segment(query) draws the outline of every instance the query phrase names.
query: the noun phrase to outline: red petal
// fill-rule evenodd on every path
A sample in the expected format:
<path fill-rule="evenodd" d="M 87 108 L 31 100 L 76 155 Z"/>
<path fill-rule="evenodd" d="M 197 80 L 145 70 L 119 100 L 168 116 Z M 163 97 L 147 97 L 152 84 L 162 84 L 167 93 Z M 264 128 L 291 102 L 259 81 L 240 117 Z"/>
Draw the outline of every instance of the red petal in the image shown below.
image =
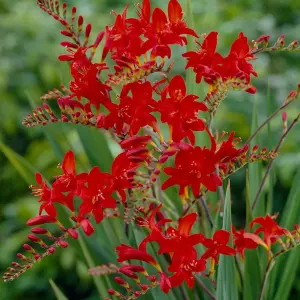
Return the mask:
<path fill-rule="evenodd" d="M 183 13 L 181 5 L 179 4 L 177 0 L 170 0 L 168 6 L 168 17 L 170 21 L 170 23 L 176 23 L 181 20 L 182 20 L 183 16 Z"/>
<path fill-rule="evenodd" d="M 230 237 L 230 233 L 228 231 L 224 230 L 219 230 L 215 232 L 213 236 L 213 240 L 218 242 L 219 244 L 226 245 L 229 241 Z"/>
<path fill-rule="evenodd" d="M 160 287 L 162 291 L 166 294 L 167 294 L 172 287 L 171 284 L 169 277 L 164 273 L 162 273 L 164 272 L 160 273 Z"/>
<path fill-rule="evenodd" d="M 225 255 L 234 255 L 236 254 L 236 250 L 230 247 L 226 246 L 223 246 L 223 245 L 219 247 L 219 253 Z"/>
<path fill-rule="evenodd" d="M 42 185 L 43 183 L 43 179 L 41 174 L 40 173 L 36 173 L 35 177 L 36 175 L 36 180 L 37 184 Z"/>
<path fill-rule="evenodd" d="M 186 96 L 186 85 L 184 80 L 182 76 L 178 75 L 174 76 L 176 77 L 173 77 L 169 84 L 169 88 L 168 88 L 170 96 L 176 99 L 178 96 L 177 97 L 178 90 L 180 90 L 183 98 L 184 97 Z"/>
<path fill-rule="evenodd" d="M 68 174 L 73 175 L 75 176 L 76 174 L 75 157 L 73 151 L 69 150 L 65 155 L 62 164 L 62 168 L 64 172 L 64 173 Z"/>
<path fill-rule="evenodd" d="M 159 8 L 155 8 L 153 12 L 152 18 L 152 22 L 155 28 L 156 32 L 161 32 L 165 29 L 167 22 L 168 24 L 167 18 L 164 12 Z"/>
<path fill-rule="evenodd" d="M 213 32 L 209 33 L 203 42 L 201 49 L 209 51 L 212 55 L 215 51 L 217 46 L 217 42 L 218 32 Z"/>
<path fill-rule="evenodd" d="M 188 236 L 189 235 L 192 228 L 192 227 L 196 221 L 198 214 L 194 212 L 195 213 L 191 213 L 183 217 L 179 220 L 179 227 L 178 225 L 179 234 L 182 235 Z"/>

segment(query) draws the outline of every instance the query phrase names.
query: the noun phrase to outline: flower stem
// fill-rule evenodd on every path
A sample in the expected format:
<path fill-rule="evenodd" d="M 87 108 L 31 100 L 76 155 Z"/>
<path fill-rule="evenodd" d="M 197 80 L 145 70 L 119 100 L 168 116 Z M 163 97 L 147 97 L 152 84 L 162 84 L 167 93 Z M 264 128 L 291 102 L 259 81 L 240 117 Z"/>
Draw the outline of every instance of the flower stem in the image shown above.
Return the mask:
<path fill-rule="evenodd" d="M 248 139 L 245 143 L 245 144 L 249 144 L 253 138 L 257 135 L 264 126 L 268 124 L 271 120 L 272 119 L 282 110 L 288 106 L 288 105 L 292 103 L 295 98 L 292 98 L 290 101 L 286 102 L 282 105 L 266 119 L 257 129 Z"/>
<path fill-rule="evenodd" d="M 205 199 L 203 195 L 202 195 L 198 198 L 200 202 L 203 207 L 208 221 L 211 228 L 211 230 L 214 226 L 213 220 L 211 214 L 207 205 L 206 199 Z"/>
<path fill-rule="evenodd" d="M 254 209 L 256 205 L 261 194 L 263 188 L 266 182 L 266 180 L 270 172 L 273 165 L 274 160 L 275 159 L 271 160 L 269 164 L 263 179 L 261 184 L 257 193 L 254 201 L 252 207 L 252 209 Z M 281 137 L 277 146 L 275 149 L 275 152 L 277 152 L 280 150 L 281 146 L 284 141 L 286 137 L 299 120 L 300 118 L 300 114 L 298 114 L 296 118 L 294 120 Z"/>
<path fill-rule="evenodd" d="M 263 280 L 260 293 L 259 300 L 263 300 L 263 298 L 265 290 L 268 277 L 275 263 L 274 258 L 272 258 L 269 262 L 266 268 L 266 269 Z"/>
<path fill-rule="evenodd" d="M 216 298 L 215 296 L 206 286 L 200 279 L 199 277 L 195 276 L 195 278 L 194 276 L 195 280 L 200 287 L 213 299 L 215 300 Z"/>

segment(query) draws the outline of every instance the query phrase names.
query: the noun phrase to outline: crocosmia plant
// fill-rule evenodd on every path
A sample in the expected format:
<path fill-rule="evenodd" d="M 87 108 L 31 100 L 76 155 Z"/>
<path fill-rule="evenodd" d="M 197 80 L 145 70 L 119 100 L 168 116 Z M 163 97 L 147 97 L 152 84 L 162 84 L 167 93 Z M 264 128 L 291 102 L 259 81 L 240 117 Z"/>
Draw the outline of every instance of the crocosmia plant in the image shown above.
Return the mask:
<path fill-rule="evenodd" d="M 99 259 L 99 266 L 90 263 L 89 275 L 95 276 L 100 299 L 148 299 L 277 299 L 276 285 L 281 286 L 273 272 L 281 264 L 283 272 L 282 279 L 286 278 L 284 264 L 296 264 L 293 273 L 298 271 L 300 238 L 299 209 L 287 223 L 276 221 L 280 218 L 266 203 L 265 186 L 273 164 L 286 137 L 296 124 L 300 116 L 289 118 L 284 109 L 299 98 L 300 86 L 290 92 L 276 111 L 251 133 L 247 141 L 243 141 L 233 132 L 214 126 L 219 107 L 236 91 L 243 95 L 256 93 L 257 87 L 252 83 L 254 77 L 259 77 L 252 63 L 264 52 L 300 52 L 297 40 L 286 42 L 283 34 L 276 39 L 265 34 L 255 39 L 239 32 L 225 55 L 218 52 L 218 40 L 223 38 L 217 32 L 203 33 L 200 28 L 193 27 L 190 1 L 166 0 L 167 10 L 157 7 L 149 0 L 143 0 L 141 4 L 127 5 L 121 13 L 113 12 L 116 20 L 98 32 L 78 14 L 76 7 L 68 7 L 67 3 L 60 4 L 58 0 L 37 0 L 39 7 L 62 26 L 61 33 L 65 39 L 61 44 L 64 49 L 58 59 L 70 68 L 70 79 L 42 96 L 42 104 L 25 117 L 23 124 L 29 128 L 40 126 L 47 128 L 52 123 L 70 123 L 81 128 L 90 127 L 94 138 L 101 135 L 104 144 L 107 138 L 113 146 L 114 157 L 109 172 L 98 165 L 83 169 L 76 161 L 76 148 L 67 151 L 59 165 L 56 178 L 50 179 L 39 173 L 30 187 L 39 204 L 39 209 L 27 223 L 31 231 L 23 250 L 3 275 L 4 282 L 15 280 L 48 256 L 62 251 L 69 246 L 70 241 L 80 243 L 89 262 L 88 246 L 97 232 L 104 233 L 102 238 L 107 244 L 107 257 Z M 240 196 L 240 201 L 246 203 L 246 220 L 244 229 L 232 225 L 231 208 L 230 175 L 245 169 L 247 194 Z M 273 149 L 254 143 L 256 136 L 274 117 L 282 115 L 282 132 Z M 254 194 L 250 195 L 248 167 L 264 161 L 265 173 Z M 174 59 L 174 54 L 180 47 L 185 68 L 176 74 L 178 59 Z M 118 244 L 114 245 L 110 235 L 111 230 L 118 231 Z M 96 39 L 91 38 L 92 33 L 97 32 Z M 292 201 L 287 210 L 293 211 Z M 283 281 L 286 286 L 291 283 Z"/>

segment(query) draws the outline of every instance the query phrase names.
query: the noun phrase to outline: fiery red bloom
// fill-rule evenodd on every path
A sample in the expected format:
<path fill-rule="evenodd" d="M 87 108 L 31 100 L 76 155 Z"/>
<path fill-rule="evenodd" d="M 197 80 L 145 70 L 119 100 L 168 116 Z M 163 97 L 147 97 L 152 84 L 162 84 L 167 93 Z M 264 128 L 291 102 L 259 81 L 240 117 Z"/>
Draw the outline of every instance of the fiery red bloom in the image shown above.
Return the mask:
<path fill-rule="evenodd" d="M 189 255 L 189 253 L 194 251 L 194 246 L 202 242 L 204 238 L 203 234 L 194 234 L 190 235 L 191 230 L 196 221 L 198 216 L 197 213 L 191 213 L 179 219 L 178 226 L 178 230 L 171 226 L 167 228 L 167 233 L 168 239 L 160 243 L 162 253 L 173 253 L 173 257 L 178 256 L 182 258 Z"/>
<path fill-rule="evenodd" d="M 179 185 L 179 195 L 185 195 L 185 190 L 188 186 L 192 186 L 192 190 L 195 197 L 199 196 L 201 184 L 203 184 L 208 190 L 212 191 L 216 191 L 217 187 L 218 186 L 222 185 L 222 181 L 220 177 L 215 174 L 216 166 L 218 162 L 217 158 L 215 155 L 215 148 L 213 144 L 210 150 L 205 147 L 189 147 L 185 150 L 181 150 L 176 154 L 175 161 L 175 167 L 167 167 L 163 170 L 166 174 L 172 176 L 162 185 L 162 189 L 165 189 L 173 185 Z"/>
<path fill-rule="evenodd" d="M 126 200 L 126 194 L 124 190 L 130 188 L 132 188 L 132 182 L 128 179 L 130 178 L 132 179 L 135 173 L 135 171 L 138 166 L 138 164 L 132 163 L 127 156 L 127 152 L 120 153 L 114 160 L 112 164 L 113 189 L 117 191 L 120 194 L 123 204 Z"/>
<path fill-rule="evenodd" d="M 241 256 L 244 260 L 244 255 L 245 249 L 255 249 L 257 248 L 259 243 L 260 243 L 260 238 L 257 236 L 253 234 L 249 233 L 247 233 L 242 229 L 238 231 L 232 225 L 233 241 L 237 252 L 240 253 Z"/>
<path fill-rule="evenodd" d="M 49 188 L 45 180 L 44 182 L 42 176 L 40 173 L 36 173 L 36 179 L 37 185 L 35 186 L 33 185 L 29 187 L 33 190 L 33 194 L 40 197 L 39 203 L 40 202 L 42 203 L 40 207 L 39 214 L 41 215 L 44 210 L 45 210 L 48 215 L 52 217 L 56 217 L 57 214 L 56 209 L 53 202 L 57 202 L 72 208 L 72 204 L 73 198 L 72 196 L 66 196 L 62 194 L 61 193 L 61 192 L 53 188 Z"/>
<path fill-rule="evenodd" d="M 220 54 L 216 52 L 218 32 L 210 32 L 204 40 L 202 44 L 198 44 L 200 49 L 196 52 L 194 51 L 190 51 L 183 54 L 187 61 L 186 69 L 192 67 L 196 73 L 196 82 L 199 83 L 201 82 L 203 76 L 207 76 L 210 73 L 215 74 L 214 68 L 216 65 L 222 58 Z"/>
<path fill-rule="evenodd" d="M 202 241 L 202 244 L 207 248 L 209 248 L 207 250 L 202 256 L 203 259 L 207 259 L 211 257 L 218 265 L 218 258 L 219 254 L 228 255 L 235 255 L 236 251 L 232 248 L 228 246 L 227 245 L 229 241 L 230 237 L 230 233 L 227 231 L 223 230 L 219 230 L 214 233 L 214 234 L 212 239 L 206 238 Z"/>
<path fill-rule="evenodd" d="M 102 83 L 99 78 L 99 75 L 101 71 L 108 69 L 106 64 L 95 64 L 90 61 L 86 56 L 86 52 L 88 48 L 79 48 L 69 59 L 72 60 L 71 67 L 71 74 L 74 80 L 70 82 L 70 89 L 74 95 L 71 96 L 76 96 L 79 100 L 83 97 L 89 100 L 89 102 L 99 109 L 100 104 L 108 105 L 109 99 L 108 94 L 111 89 L 110 87 Z"/>
<path fill-rule="evenodd" d="M 252 65 L 248 61 L 256 59 L 250 52 L 250 48 L 248 42 L 248 38 L 241 32 L 238 38 L 233 43 L 229 54 L 224 60 L 225 64 L 220 66 L 220 74 L 224 77 L 232 78 L 236 76 L 240 73 L 243 73 L 246 79 L 247 83 L 249 83 L 251 74 L 257 77 L 257 73 L 254 70 Z"/>
<path fill-rule="evenodd" d="M 161 271 L 160 267 L 153 257 L 145 251 L 140 250 L 124 244 L 122 244 L 118 246 L 117 245 L 116 249 L 118 256 L 118 262 L 121 262 L 129 260 L 138 260 L 143 261 L 152 265 L 158 269 L 160 271 Z"/>
<path fill-rule="evenodd" d="M 61 168 L 64 174 L 57 177 L 56 181 L 54 182 L 52 186 L 58 189 L 62 192 L 66 192 L 73 191 L 75 190 L 77 186 L 76 175 L 76 168 L 75 157 L 73 151 L 69 150 L 65 155 L 62 163 Z"/>
<path fill-rule="evenodd" d="M 130 135 L 136 135 L 141 128 L 147 125 L 151 126 L 152 128 L 157 129 L 156 118 L 151 114 L 154 110 L 156 103 L 152 97 L 152 87 L 150 82 L 146 81 L 145 83 L 137 82 L 131 83 L 124 86 L 120 95 L 120 105 L 112 104 L 109 108 L 110 112 L 105 119 L 104 126 L 106 129 L 111 128 L 115 126 L 117 134 L 120 134 L 124 128 L 125 123 L 129 126 L 129 131 Z M 132 93 L 132 98 L 127 94 L 130 92 Z"/>
<path fill-rule="evenodd" d="M 168 124 L 171 130 L 171 138 L 176 142 L 178 142 L 187 136 L 193 145 L 195 142 L 194 131 L 201 131 L 205 129 L 204 119 L 198 119 L 198 111 L 207 111 L 207 108 L 205 104 L 200 102 L 196 102 L 199 96 L 193 95 L 187 95 L 185 81 L 179 74 L 178 76 L 173 77 L 169 84 L 166 86 L 161 95 L 162 97 L 157 106 L 157 110 L 161 113 L 161 121 Z"/>
<path fill-rule="evenodd" d="M 271 245 L 271 244 L 275 243 L 280 237 L 281 236 L 288 234 L 288 230 L 279 226 L 275 220 L 276 216 L 272 216 L 268 215 L 265 217 L 258 217 L 253 220 L 250 224 L 251 229 L 254 225 L 255 224 L 259 224 L 260 226 L 257 230 L 256 228 L 255 234 L 258 234 L 262 232 L 264 235 L 264 240 L 269 250 Z"/>
<path fill-rule="evenodd" d="M 111 26 L 106 26 L 106 40 L 102 55 L 102 59 L 103 61 L 109 52 L 111 53 L 111 57 L 117 62 L 130 63 L 135 63 L 137 57 L 143 54 L 141 51 L 142 44 L 142 40 L 140 36 L 142 32 L 140 27 L 139 30 L 133 30 L 130 24 L 132 19 L 127 19 L 126 17 L 128 8 L 128 4 L 124 10 L 122 14 L 116 15 L 115 23 Z"/>
<path fill-rule="evenodd" d="M 171 56 L 171 50 L 169 45 L 176 44 L 182 45 L 187 43 L 187 38 L 180 36 L 183 34 L 188 34 L 197 37 L 199 36 L 192 29 L 188 28 L 183 18 L 183 14 L 182 9 L 180 5 L 177 0 L 170 0 L 168 7 L 168 19 L 164 12 L 159 8 L 155 8 L 152 15 L 152 22 L 146 27 L 144 35 L 148 40 L 144 43 L 143 48 L 143 52 L 148 52 L 146 51 L 151 50 L 151 57 L 163 57 L 167 56 L 169 59 Z"/>
<path fill-rule="evenodd" d="M 186 57 L 188 61 L 186 68 L 192 67 L 196 75 L 196 83 L 201 82 L 202 76 L 208 84 L 214 84 L 217 78 L 220 78 L 224 83 L 229 79 L 238 78 L 245 81 L 246 84 L 250 84 L 250 75 L 258 76 L 254 70 L 252 64 L 248 62 L 256 58 L 250 53 L 250 48 L 248 42 L 248 38 L 241 32 L 238 38 L 233 43 L 229 55 L 226 57 L 222 57 L 216 50 L 218 32 L 211 32 L 205 39 L 197 52 L 193 51 L 187 52 L 182 55 Z M 255 93 L 255 88 L 250 86 L 245 92 Z"/>
<path fill-rule="evenodd" d="M 198 259 L 197 258 L 197 253 L 198 252 L 194 251 L 188 255 L 184 256 L 183 260 L 181 257 L 177 256 L 172 257 L 172 263 L 169 268 L 168 270 L 171 272 L 175 272 L 175 274 L 170 277 L 170 281 L 172 288 L 180 285 L 185 281 L 186 281 L 189 288 L 193 288 L 194 286 L 194 273 L 197 273 L 202 272 L 206 270 L 206 260 L 202 258 Z"/>
<path fill-rule="evenodd" d="M 147 227 L 150 229 L 150 232 L 146 238 L 140 243 L 139 248 L 141 250 L 146 251 L 146 249 L 147 243 L 152 242 L 157 242 L 160 246 L 159 254 L 163 253 L 163 246 L 167 241 L 167 239 L 163 232 L 161 227 L 167 223 L 172 221 L 173 220 L 169 219 L 164 218 L 161 214 L 159 219 L 156 223 L 155 218 L 160 214 L 160 210 L 162 206 L 163 205 L 159 205 L 153 210 L 148 218 L 138 218 L 137 221 L 140 226 Z"/>
<path fill-rule="evenodd" d="M 87 176 L 87 185 L 82 188 L 80 197 L 81 197 L 83 201 L 79 209 L 79 215 L 78 217 L 80 221 L 86 214 L 91 212 L 95 218 L 96 223 L 100 223 L 103 218 L 103 209 L 108 208 L 116 208 L 116 200 L 111 196 L 113 192 L 113 179 L 110 174 L 101 172 L 98 167 L 94 167 Z"/>

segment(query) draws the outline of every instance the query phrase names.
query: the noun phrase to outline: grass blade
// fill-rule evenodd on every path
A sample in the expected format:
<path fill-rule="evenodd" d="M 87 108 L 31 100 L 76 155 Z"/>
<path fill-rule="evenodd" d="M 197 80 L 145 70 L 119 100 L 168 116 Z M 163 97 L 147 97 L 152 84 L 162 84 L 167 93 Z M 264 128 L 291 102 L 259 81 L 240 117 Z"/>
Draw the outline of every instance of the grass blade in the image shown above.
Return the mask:
<path fill-rule="evenodd" d="M 222 300 L 227 299 L 234 300 L 238 300 L 238 294 L 236 274 L 234 256 L 227 256 L 221 255 L 219 264 L 217 282 L 217 300 Z M 228 184 L 225 199 L 224 214 L 223 225 L 223 229 L 228 231 L 231 233 L 232 222 L 231 219 L 231 202 L 230 181 Z M 229 246 L 233 246 L 232 240 L 229 241 Z"/>
<path fill-rule="evenodd" d="M 252 249 L 247 251 L 246 249 L 245 254 L 244 277 L 243 300 L 250 300 L 259 298 L 260 290 L 262 279 L 262 273 L 260 263 L 258 249 Z M 246 223 L 248 227 L 253 218 L 252 216 L 252 212 L 250 200 L 250 192 L 249 179 L 248 172 L 246 172 Z"/>
<path fill-rule="evenodd" d="M 0 143 L 0 150 L 7 158 L 13 166 L 18 172 L 24 180 L 25 182 L 29 184 L 29 185 L 34 183 L 35 181 L 35 173 L 37 172 L 35 168 L 27 161 L 21 156 L 8 147 L 2 143 Z"/>
<path fill-rule="evenodd" d="M 68 300 L 68 299 L 59 288 L 51 278 L 49 281 L 49 282 L 54 292 L 55 296 L 57 300 Z"/>

